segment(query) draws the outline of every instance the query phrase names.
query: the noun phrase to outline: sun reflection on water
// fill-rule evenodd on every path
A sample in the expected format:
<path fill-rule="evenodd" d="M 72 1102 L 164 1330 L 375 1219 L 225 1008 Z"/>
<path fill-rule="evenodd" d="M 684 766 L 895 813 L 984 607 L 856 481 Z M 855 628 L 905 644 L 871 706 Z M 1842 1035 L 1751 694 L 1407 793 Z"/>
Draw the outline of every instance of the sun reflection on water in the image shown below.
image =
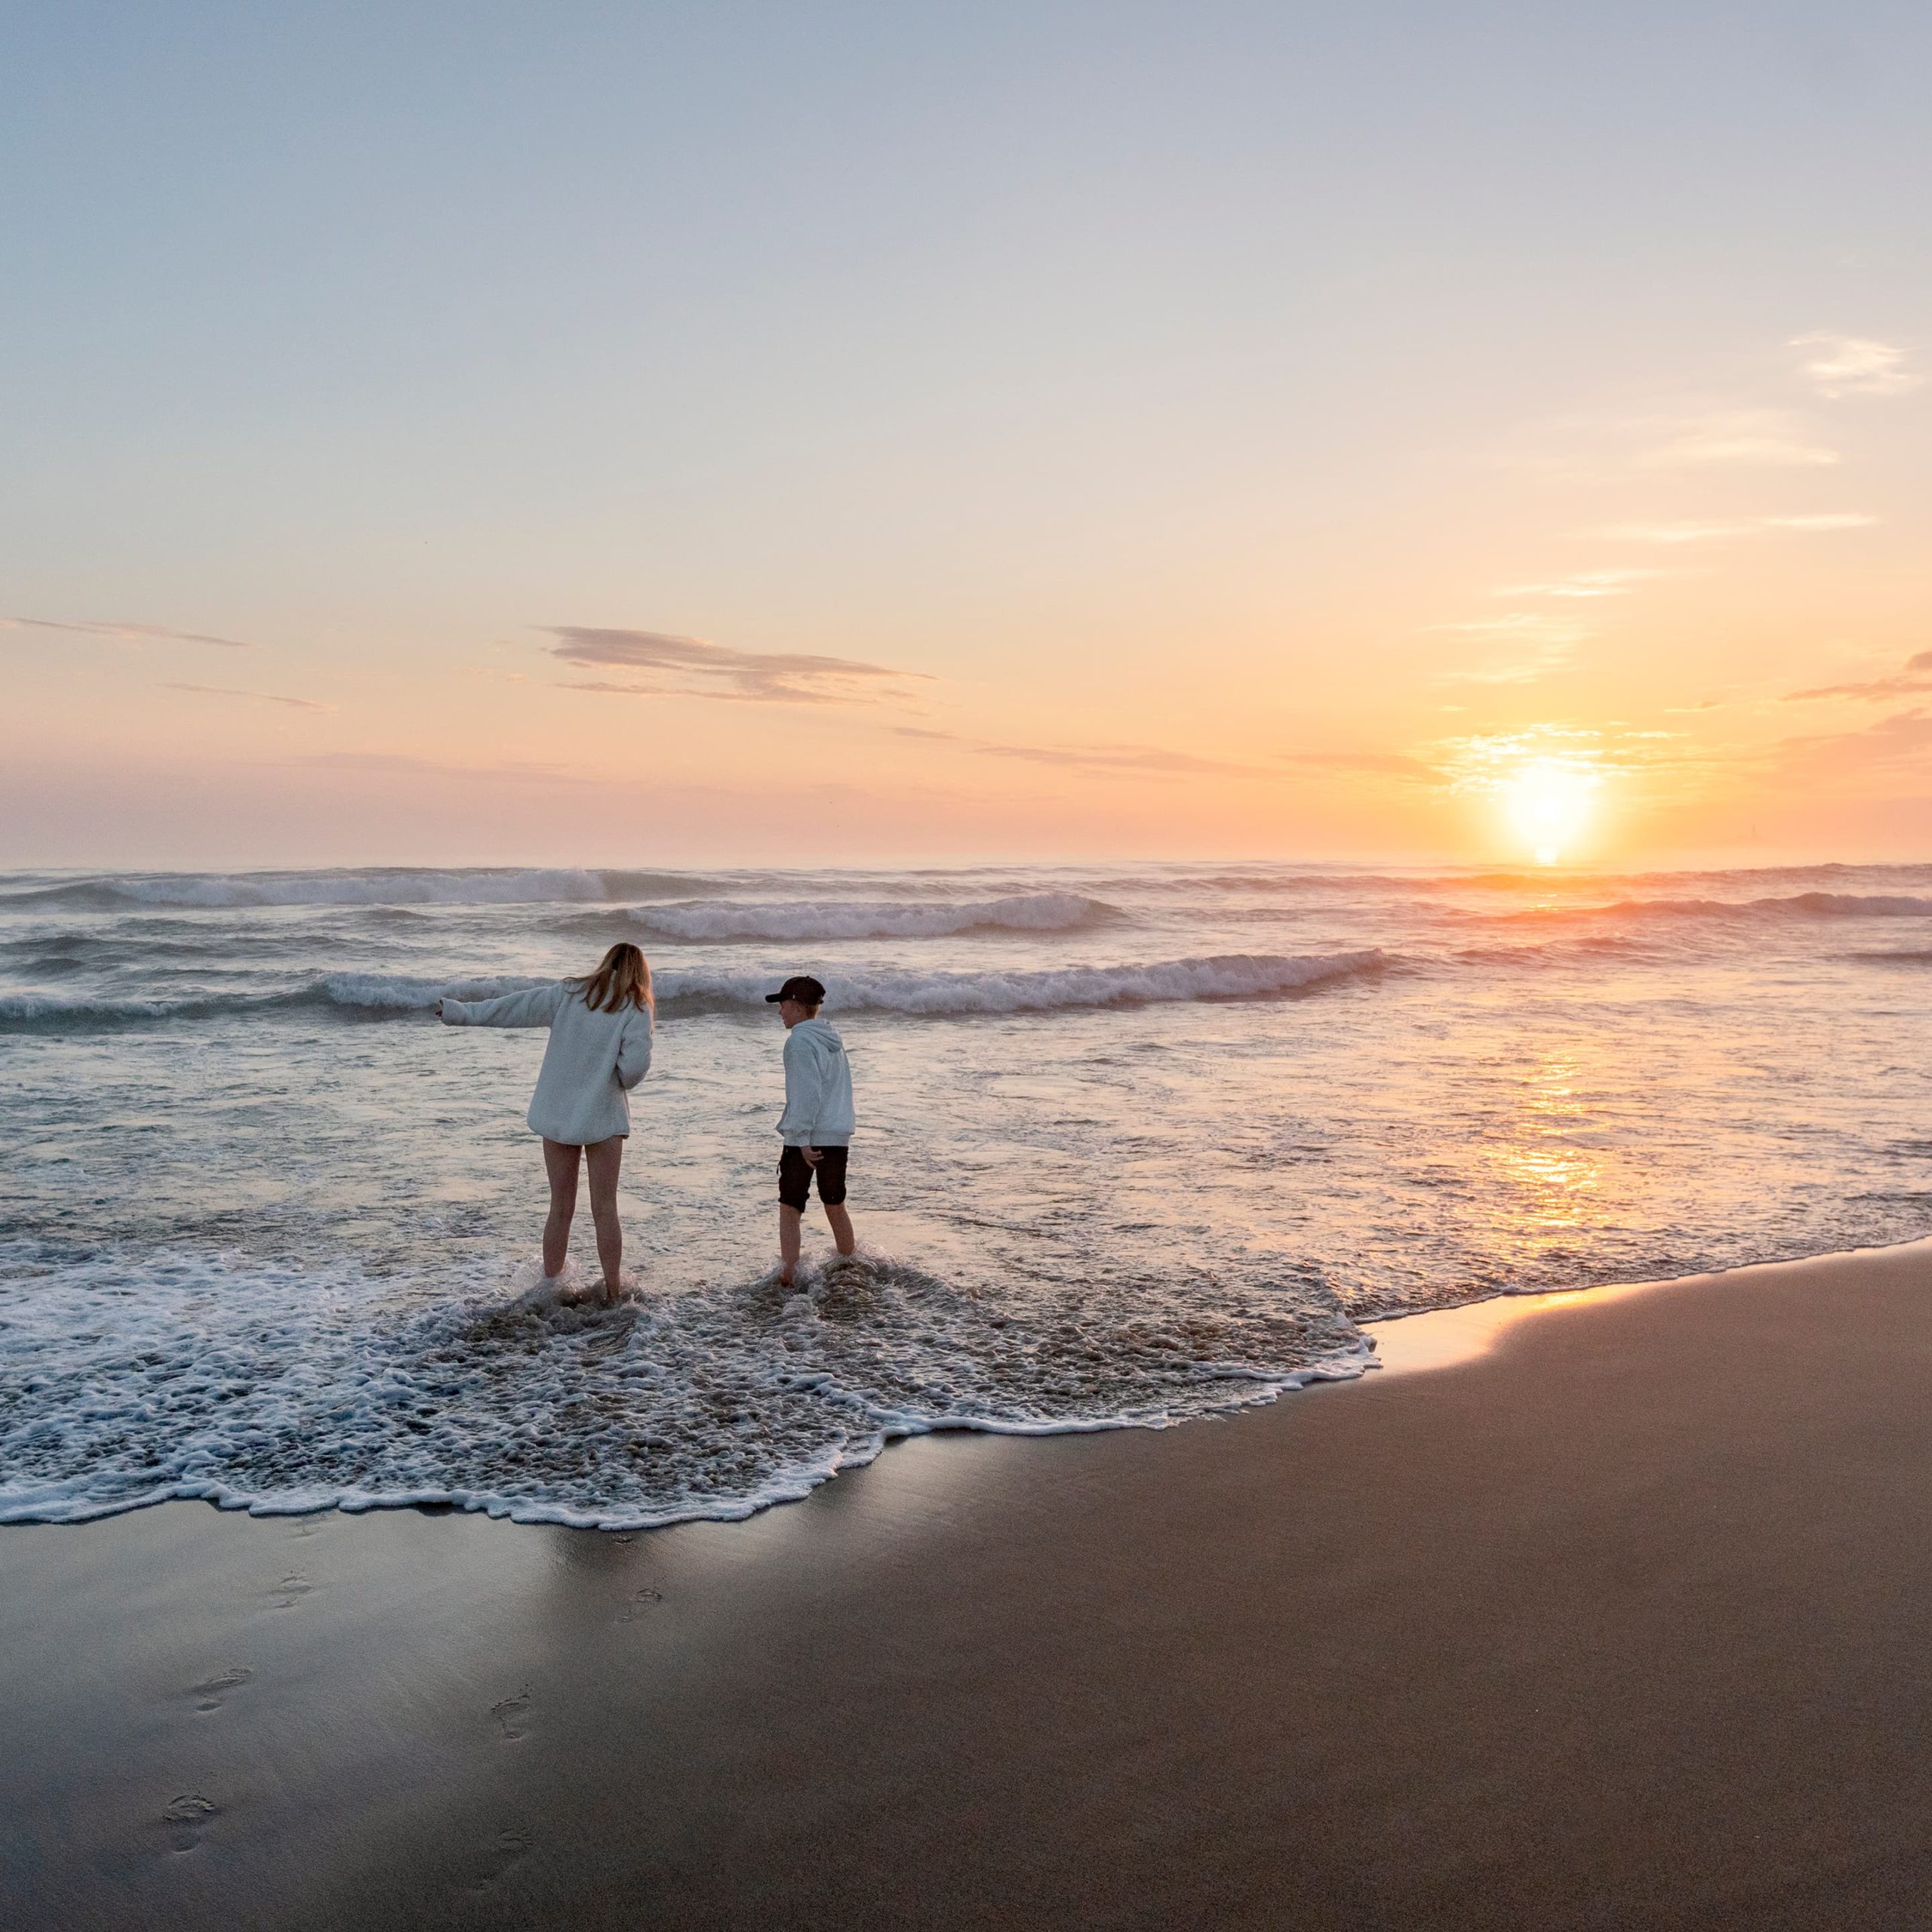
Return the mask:
<path fill-rule="evenodd" d="M 1591 1131 L 1591 1112 L 1580 1088 L 1580 1058 L 1572 1053 L 1550 1053 L 1542 1058 L 1519 1083 L 1519 1105 L 1485 1151 L 1489 1164 L 1503 1186 L 1503 1200 L 1520 1236 L 1577 1232 L 1592 1224 L 1592 1207 L 1603 1179 L 1605 1164 L 1599 1152 L 1577 1137 Z"/>

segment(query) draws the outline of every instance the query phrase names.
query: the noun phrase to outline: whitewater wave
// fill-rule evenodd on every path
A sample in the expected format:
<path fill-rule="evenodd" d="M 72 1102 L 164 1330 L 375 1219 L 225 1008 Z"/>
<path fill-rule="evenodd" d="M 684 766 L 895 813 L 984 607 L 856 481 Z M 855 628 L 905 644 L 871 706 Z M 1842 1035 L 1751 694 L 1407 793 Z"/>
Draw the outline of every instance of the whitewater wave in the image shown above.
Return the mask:
<path fill-rule="evenodd" d="M 1932 917 L 1932 897 L 1911 894 L 1866 894 L 1810 891 L 1800 894 L 1733 900 L 1699 897 L 1629 899 L 1598 905 L 1543 906 L 1482 916 L 1507 922 L 1543 923 L 1586 920 L 1810 919 Z"/>
<path fill-rule="evenodd" d="M 811 1271 L 791 1294 L 770 1280 L 626 1301 L 614 1310 L 560 1305 L 552 1293 L 453 1294 L 454 1281 L 378 1280 L 347 1264 L 318 1270 L 188 1253 L 57 1260 L 19 1242 L 0 1248 L 9 1318 L 0 1335 L 0 1521 L 79 1521 L 183 1497 L 265 1515 L 438 1503 L 526 1521 L 634 1530 L 694 1519 L 733 1520 L 806 1494 L 841 1469 L 872 1460 L 891 1440 L 943 1429 L 1038 1435 L 1167 1424 L 1263 1401 L 1313 1380 L 1360 1375 L 1374 1361 L 1359 1330 L 1331 1303 L 1282 1295 L 1268 1311 L 1217 1315 L 1183 1294 L 1166 1309 L 1097 1297 L 1089 1283 L 1029 1306 L 1007 1306 L 884 1255 Z"/>
<path fill-rule="evenodd" d="M 1399 962 L 1379 949 L 1324 955 L 1229 955 L 1146 964 L 1001 972 L 934 972 L 885 968 L 825 975 L 830 1011 L 866 1011 L 927 1017 L 967 1017 L 1164 1003 L 1277 998 L 1346 980 L 1373 977 Z M 260 994 L 211 992 L 158 999 L 24 992 L 0 994 L 0 1032 L 73 1032 L 198 1018 L 303 1011 L 374 1019 L 425 1015 L 438 998 L 480 1001 L 552 982 L 527 976 L 439 979 L 386 973 L 329 974 L 296 989 Z M 654 976 L 660 1016 L 737 1010 L 764 1012 L 775 976 L 744 971 L 666 972 Z"/>
<path fill-rule="evenodd" d="M 1226 955 L 1142 964 L 1074 967 L 1004 972 L 940 973 L 907 969 L 879 969 L 823 975 L 830 1011 L 871 1011 L 923 1017 L 1013 1014 L 1161 1003 L 1269 998 L 1384 972 L 1395 962 L 1380 949 L 1326 955 Z M 762 1004 L 768 979 L 737 974 L 666 974 L 671 1001 Z"/>
<path fill-rule="evenodd" d="M 222 874 L 158 874 L 68 880 L 11 892 L 0 898 L 0 910 L 34 910 L 62 906 L 78 910 L 113 911 L 155 908 L 219 909 L 262 907 L 591 903 L 651 897 L 660 893 L 686 896 L 726 888 L 718 881 L 690 875 L 550 868 L 413 870 L 374 868 L 346 870 Z"/>
<path fill-rule="evenodd" d="M 935 903 L 884 901 L 717 901 L 658 905 L 629 909 L 626 916 L 641 932 L 658 939 L 687 943 L 829 941 L 890 938 L 938 938 L 983 934 L 1061 932 L 1098 925 L 1120 919 L 1119 910 L 1106 902 L 1075 893 L 1024 894 L 987 900 Z"/>

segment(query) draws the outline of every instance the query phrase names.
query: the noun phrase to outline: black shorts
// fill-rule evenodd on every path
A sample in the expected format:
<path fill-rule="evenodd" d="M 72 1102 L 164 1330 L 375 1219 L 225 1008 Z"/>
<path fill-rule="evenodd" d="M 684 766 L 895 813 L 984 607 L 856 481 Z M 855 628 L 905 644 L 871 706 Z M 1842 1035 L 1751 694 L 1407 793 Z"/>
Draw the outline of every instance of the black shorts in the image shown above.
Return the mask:
<path fill-rule="evenodd" d="M 815 1167 L 806 1161 L 803 1149 L 788 1144 L 784 1147 L 778 1168 L 780 1200 L 781 1203 L 802 1213 L 806 1206 L 813 1179 L 816 1176 L 820 1201 L 826 1207 L 841 1205 L 846 1198 L 847 1146 L 831 1145 L 819 1150 L 820 1157 Z"/>

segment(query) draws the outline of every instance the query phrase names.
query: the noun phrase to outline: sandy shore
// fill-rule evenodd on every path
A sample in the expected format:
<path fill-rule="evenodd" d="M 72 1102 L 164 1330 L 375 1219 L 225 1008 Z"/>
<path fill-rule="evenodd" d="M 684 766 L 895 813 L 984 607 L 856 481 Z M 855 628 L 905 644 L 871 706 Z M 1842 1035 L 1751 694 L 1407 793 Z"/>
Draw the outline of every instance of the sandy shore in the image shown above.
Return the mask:
<path fill-rule="evenodd" d="M 1932 1246 L 1389 1325 L 1387 1371 L 1219 1423 L 1051 1440 L 928 1438 L 756 1521 L 620 1538 L 407 1513 L 258 1521 L 181 1504 L 82 1527 L 0 1531 L 0 1784 L 8 1923 L 28 1927 L 1907 1927 L 1932 1920 Z"/>

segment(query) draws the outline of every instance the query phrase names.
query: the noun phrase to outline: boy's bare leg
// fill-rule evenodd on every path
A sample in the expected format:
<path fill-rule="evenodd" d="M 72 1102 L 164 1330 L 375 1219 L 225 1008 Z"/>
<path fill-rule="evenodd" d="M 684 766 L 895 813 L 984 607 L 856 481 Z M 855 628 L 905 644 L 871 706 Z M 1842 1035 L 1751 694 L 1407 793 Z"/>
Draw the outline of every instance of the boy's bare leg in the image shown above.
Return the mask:
<path fill-rule="evenodd" d="M 838 1252 L 841 1256 L 850 1257 L 856 1252 L 856 1238 L 850 1217 L 843 1204 L 835 1206 L 826 1205 L 824 1211 Z"/>
<path fill-rule="evenodd" d="M 551 1201 L 543 1236 L 543 1264 L 545 1277 L 553 1279 L 561 1272 L 565 1263 L 577 1195 L 580 1148 L 556 1143 L 546 1138 L 543 1143 L 546 1172 L 550 1187 Z"/>
<path fill-rule="evenodd" d="M 793 1285 L 795 1272 L 801 1253 L 802 1217 L 801 1211 L 781 1202 L 779 1210 L 779 1232 L 781 1258 L 780 1284 L 789 1288 Z"/>
<path fill-rule="evenodd" d="M 603 1298 L 607 1306 L 618 1300 L 623 1243 L 617 1201 L 617 1188 L 624 1142 L 623 1136 L 614 1136 L 585 1149 L 591 1204 L 600 1262 L 603 1270 Z"/>

